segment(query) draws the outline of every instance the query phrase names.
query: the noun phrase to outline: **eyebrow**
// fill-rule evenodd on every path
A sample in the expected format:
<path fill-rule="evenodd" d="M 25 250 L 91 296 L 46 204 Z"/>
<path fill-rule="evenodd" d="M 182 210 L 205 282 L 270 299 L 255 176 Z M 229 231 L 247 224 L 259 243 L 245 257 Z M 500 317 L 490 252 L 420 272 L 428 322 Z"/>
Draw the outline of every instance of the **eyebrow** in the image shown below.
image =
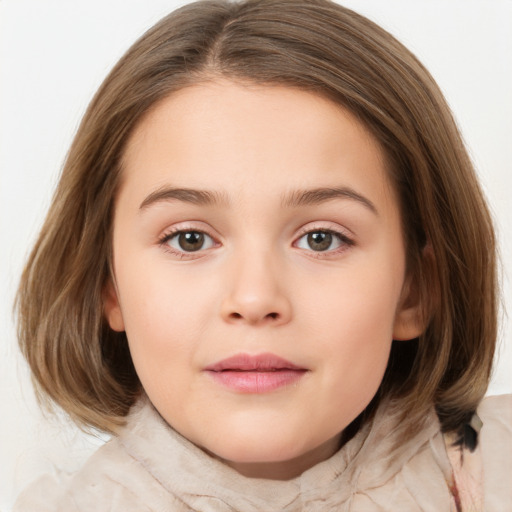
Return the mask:
<path fill-rule="evenodd" d="M 321 188 L 298 190 L 293 191 L 282 198 L 282 206 L 289 208 L 314 205 L 340 198 L 353 200 L 363 205 L 376 215 L 379 215 L 378 211 L 372 201 L 348 187 L 323 187 Z M 207 206 L 212 205 L 228 204 L 228 200 L 226 195 L 215 191 L 186 188 L 176 188 L 163 186 L 148 195 L 140 205 L 139 210 L 144 210 L 156 203 L 176 200 L 188 203 Z"/>
<path fill-rule="evenodd" d="M 188 188 L 176 188 L 164 186 L 151 193 L 144 199 L 139 208 L 139 210 L 144 210 L 155 203 L 164 202 L 175 200 L 198 205 L 213 205 L 224 204 L 228 202 L 225 195 L 214 191 L 192 189 Z"/>
<path fill-rule="evenodd" d="M 286 207 L 295 207 L 313 205 L 340 198 L 353 200 L 361 204 L 367 208 L 373 213 L 378 216 L 379 214 L 377 209 L 373 202 L 349 187 L 322 187 L 324 188 L 309 189 L 293 191 L 284 198 L 282 204 Z"/>

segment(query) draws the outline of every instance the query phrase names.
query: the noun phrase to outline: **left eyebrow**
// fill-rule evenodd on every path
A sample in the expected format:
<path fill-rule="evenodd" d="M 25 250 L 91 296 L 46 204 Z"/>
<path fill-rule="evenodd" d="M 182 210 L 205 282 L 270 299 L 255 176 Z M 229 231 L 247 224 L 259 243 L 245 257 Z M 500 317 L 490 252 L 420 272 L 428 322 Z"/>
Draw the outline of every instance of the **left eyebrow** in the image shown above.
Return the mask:
<path fill-rule="evenodd" d="M 282 199 L 282 206 L 292 208 L 302 206 L 314 205 L 322 203 L 330 200 L 339 198 L 352 200 L 361 204 L 367 208 L 373 213 L 378 216 L 378 211 L 373 202 L 349 187 L 325 187 L 321 188 L 292 191 Z"/>

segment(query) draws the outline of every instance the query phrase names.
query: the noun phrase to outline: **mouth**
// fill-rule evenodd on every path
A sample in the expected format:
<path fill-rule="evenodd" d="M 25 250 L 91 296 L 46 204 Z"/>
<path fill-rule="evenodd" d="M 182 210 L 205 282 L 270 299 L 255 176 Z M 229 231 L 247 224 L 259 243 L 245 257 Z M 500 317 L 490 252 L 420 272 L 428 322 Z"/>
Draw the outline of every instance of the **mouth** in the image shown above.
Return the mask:
<path fill-rule="evenodd" d="M 290 362 L 273 354 L 262 354 L 253 356 L 248 354 L 238 354 L 208 366 L 204 370 L 218 383 L 234 391 L 244 393 L 266 393 L 298 382 L 308 370 Z"/>

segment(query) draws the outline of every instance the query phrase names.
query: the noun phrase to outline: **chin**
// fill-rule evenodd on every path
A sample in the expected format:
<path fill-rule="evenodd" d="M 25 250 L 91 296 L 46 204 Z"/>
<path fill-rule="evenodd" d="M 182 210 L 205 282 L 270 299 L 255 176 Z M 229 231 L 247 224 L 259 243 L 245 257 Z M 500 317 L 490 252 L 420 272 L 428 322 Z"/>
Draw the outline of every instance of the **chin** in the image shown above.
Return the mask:
<path fill-rule="evenodd" d="M 215 429 L 215 425 L 210 425 L 210 429 L 202 439 L 197 439 L 197 443 L 201 448 L 215 457 L 224 461 L 231 461 L 235 463 L 265 463 L 280 462 L 296 458 L 309 449 L 304 438 L 304 428 L 297 429 L 287 428 L 284 424 L 279 427 L 268 422 L 262 424 L 257 421 L 252 421 L 242 425 L 237 423 L 233 425 L 224 425 L 219 429 Z"/>
<path fill-rule="evenodd" d="M 268 478 L 290 478 L 317 463 L 330 457 L 338 449 L 340 433 L 336 432 L 332 435 L 328 432 L 323 432 L 324 435 L 313 438 L 307 437 L 308 430 L 302 425 L 273 425 L 268 423 L 261 425 L 253 424 L 225 430 L 214 438 L 210 437 L 202 447 L 206 452 L 247 476 L 252 476 Z"/>
<path fill-rule="evenodd" d="M 297 445 L 293 446 L 286 446 L 278 439 L 274 439 L 271 443 L 266 440 L 262 442 L 246 440 L 240 443 L 231 443 L 226 446 L 219 446 L 215 447 L 215 451 L 210 451 L 213 455 L 220 459 L 234 463 L 248 464 L 253 463 L 257 464 L 266 463 L 277 463 L 287 461 L 301 456 L 301 449 L 297 449 Z"/>
<path fill-rule="evenodd" d="M 220 443 L 209 448 L 203 448 L 207 453 L 246 477 L 279 480 L 288 480 L 298 476 L 308 469 L 332 456 L 339 447 L 339 435 L 318 444 L 301 436 L 297 439 L 272 435 L 272 430 L 268 428 L 269 436 L 264 438 L 251 438 L 247 436 L 229 436 L 229 443 Z"/>

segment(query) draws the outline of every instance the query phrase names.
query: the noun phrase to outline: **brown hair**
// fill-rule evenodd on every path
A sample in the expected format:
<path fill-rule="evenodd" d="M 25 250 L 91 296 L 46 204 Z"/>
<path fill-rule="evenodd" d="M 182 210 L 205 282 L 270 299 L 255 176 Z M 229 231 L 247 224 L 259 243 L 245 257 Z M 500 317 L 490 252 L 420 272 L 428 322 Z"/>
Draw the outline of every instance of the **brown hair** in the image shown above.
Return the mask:
<path fill-rule="evenodd" d="M 112 211 L 122 168 L 122 155 L 129 135 L 147 111 L 173 91 L 218 76 L 264 84 L 288 85 L 318 93 L 350 110 L 370 129 L 388 156 L 392 180 L 400 199 L 408 255 L 408 270 L 415 278 L 428 321 L 426 331 L 417 341 L 394 343 L 388 368 L 376 400 L 384 396 L 399 398 L 412 426 L 434 402 L 444 430 L 457 430 L 467 421 L 486 391 L 492 365 L 496 335 L 496 279 L 495 242 L 491 219 L 470 161 L 447 104 L 430 74 L 400 42 L 367 19 L 328 0 L 251 0 L 239 3 L 217 0 L 192 3 L 167 16 L 136 42 L 109 74 L 87 110 L 68 155 L 48 216 L 22 277 L 17 300 L 20 346 L 31 367 L 41 397 L 49 396 L 80 424 L 112 432 L 121 422 L 141 390 L 124 334 L 111 331 L 103 316 L 102 293 L 110 274 Z"/>

